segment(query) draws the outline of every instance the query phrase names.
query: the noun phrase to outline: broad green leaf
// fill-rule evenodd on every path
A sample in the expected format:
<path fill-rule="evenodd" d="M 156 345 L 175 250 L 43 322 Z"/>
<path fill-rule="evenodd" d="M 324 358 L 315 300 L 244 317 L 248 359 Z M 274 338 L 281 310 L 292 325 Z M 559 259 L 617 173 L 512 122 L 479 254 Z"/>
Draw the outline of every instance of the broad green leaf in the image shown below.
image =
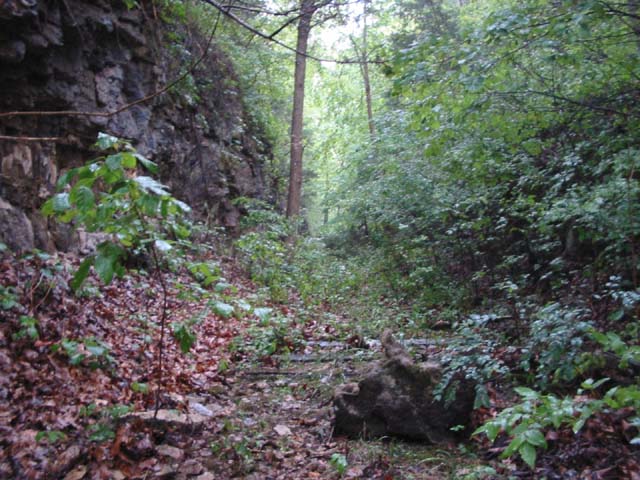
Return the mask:
<path fill-rule="evenodd" d="M 40 209 L 42 214 L 46 217 L 50 216 L 54 214 L 53 201 L 53 197 L 50 198 L 44 202 Z"/>
<path fill-rule="evenodd" d="M 164 196 L 169 195 L 169 193 L 166 186 L 158 182 L 151 177 L 143 176 L 138 176 L 134 180 L 143 190 L 152 192 L 157 195 Z"/>
<path fill-rule="evenodd" d="M 87 350 L 93 355 L 98 356 L 102 356 L 109 351 L 106 347 L 99 345 L 95 344 L 93 345 L 86 345 Z"/>
<path fill-rule="evenodd" d="M 195 342 L 197 338 L 195 333 L 184 323 L 173 323 L 172 326 L 173 334 L 180 346 L 181 351 L 184 353 L 188 353 Z"/>
<path fill-rule="evenodd" d="M 586 390 L 592 390 L 596 389 L 608 381 L 609 381 L 609 377 L 606 377 L 594 382 L 595 381 L 591 378 L 590 378 L 581 383 L 581 387 Z"/>
<path fill-rule="evenodd" d="M 256 308 L 253 313 L 262 321 L 266 320 L 271 314 L 273 310 L 272 308 L 264 307 L 259 307 L 261 308 Z"/>
<path fill-rule="evenodd" d="M 251 310 L 251 305 L 247 302 L 241 299 L 236 301 L 236 304 L 240 310 L 247 312 Z"/>
<path fill-rule="evenodd" d="M 540 394 L 534 390 L 524 387 L 516 387 L 514 390 L 521 396 L 527 398 L 537 399 L 538 398 Z"/>
<path fill-rule="evenodd" d="M 52 208 L 54 213 L 59 214 L 65 212 L 71 208 L 71 206 L 68 193 L 60 193 L 52 196 Z"/>
<path fill-rule="evenodd" d="M 141 155 L 141 154 L 136 153 L 134 154 L 138 161 L 150 172 L 154 174 L 158 174 L 158 165 L 154 162 Z"/>
<path fill-rule="evenodd" d="M 624 317 L 625 311 L 624 309 L 618 309 L 610 314 L 608 318 L 610 320 L 615 322 L 620 320 Z"/>
<path fill-rule="evenodd" d="M 228 318 L 232 316 L 234 311 L 234 307 L 226 303 L 217 301 L 219 302 L 214 303 L 213 307 L 213 311 L 217 314 L 226 318 Z"/>
<path fill-rule="evenodd" d="M 170 251 L 173 247 L 170 243 L 164 240 L 155 240 L 154 244 L 157 249 L 162 252 L 166 252 Z"/>
<path fill-rule="evenodd" d="M 119 263 L 124 254 L 122 248 L 110 242 L 101 244 L 98 248 L 98 252 L 95 258 L 94 266 L 100 278 L 105 284 L 109 284 L 118 269 Z"/>
<path fill-rule="evenodd" d="M 63 189 L 63 188 L 71 182 L 76 175 L 77 173 L 77 169 L 70 169 L 60 176 L 56 184 L 56 188 L 59 190 Z"/>
<path fill-rule="evenodd" d="M 82 210 L 88 210 L 94 207 L 95 203 L 95 197 L 93 192 L 91 189 L 81 185 L 77 185 L 73 187 L 70 193 L 70 201 Z"/>
<path fill-rule="evenodd" d="M 507 458 L 514 454 L 520 447 L 524 442 L 524 437 L 520 436 L 516 436 L 518 437 L 513 438 L 505 450 L 501 453 L 501 458 Z"/>
<path fill-rule="evenodd" d="M 129 152 L 123 152 L 122 155 L 122 167 L 126 168 L 127 169 L 132 169 L 136 168 L 136 157 L 133 153 Z"/>
<path fill-rule="evenodd" d="M 102 132 L 98 133 L 98 139 L 95 145 L 101 150 L 106 150 L 114 147 L 118 145 L 120 141 L 120 139 Z"/>
<path fill-rule="evenodd" d="M 233 285 L 227 282 L 218 282 L 215 286 L 214 288 L 215 292 L 219 292 L 217 293 L 223 292 L 228 289 L 233 289 Z"/>
<path fill-rule="evenodd" d="M 94 261 L 94 256 L 92 255 L 84 259 L 80 265 L 78 269 L 75 273 L 70 283 L 71 288 L 75 291 L 77 291 L 83 283 L 87 277 L 89 273 L 90 268 Z"/>
<path fill-rule="evenodd" d="M 150 195 L 142 195 L 138 202 L 142 210 L 146 215 L 150 216 L 154 216 L 157 214 L 160 203 L 160 199 L 156 196 Z"/>
<path fill-rule="evenodd" d="M 477 409 L 483 407 L 490 407 L 490 399 L 486 388 L 484 385 L 478 384 L 476 387 L 476 392 L 473 409 Z"/>
<path fill-rule="evenodd" d="M 190 213 L 191 211 L 191 207 L 187 204 L 179 200 L 174 199 L 173 201 L 175 205 L 177 205 L 181 211 L 182 210 L 185 213 Z"/>
<path fill-rule="evenodd" d="M 529 430 L 525 433 L 525 437 L 528 443 L 538 447 L 542 447 L 546 448 L 547 444 L 544 436 L 540 430 Z"/>
<path fill-rule="evenodd" d="M 109 170 L 113 171 L 121 169 L 123 161 L 123 153 L 118 153 L 116 154 L 110 155 L 106 158 L 105 163 Z"/>
<path fill-rule="evenodd" d="M 132 382 L 131 387 L 131 388 L 134 392 L 141 393 L 146 393 L 149 391 L 149 387 L 146 383 Z"/>
<path fill-rule="evenodd" d="M 191 234 L 190 230 L 186 227 L 182 225 L 176 225 L 172 228 L 177 237 L 183 240 L 189 238 Z"/>
<path fill-rule="evenodd" d="M 527 465 L 532 469 L 535 467 L 536 457 L 537 455 L 535 447 L 531 444 L 526 442 L 519 447 L 518 451 L 520 455 Z"/>

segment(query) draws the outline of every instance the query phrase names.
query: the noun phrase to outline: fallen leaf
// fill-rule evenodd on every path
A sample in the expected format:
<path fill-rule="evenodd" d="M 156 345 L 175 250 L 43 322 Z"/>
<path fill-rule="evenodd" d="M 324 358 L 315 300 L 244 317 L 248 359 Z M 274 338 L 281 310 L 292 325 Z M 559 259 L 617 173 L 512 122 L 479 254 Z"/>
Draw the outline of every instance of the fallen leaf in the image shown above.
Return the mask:
<path fill-rule="evenodd" d="M 87 472 L 87 467 L 85 466 L 78 466 L 67 474 L 64 478 L 64 480 L 80 480 L 84 478 Z"/>

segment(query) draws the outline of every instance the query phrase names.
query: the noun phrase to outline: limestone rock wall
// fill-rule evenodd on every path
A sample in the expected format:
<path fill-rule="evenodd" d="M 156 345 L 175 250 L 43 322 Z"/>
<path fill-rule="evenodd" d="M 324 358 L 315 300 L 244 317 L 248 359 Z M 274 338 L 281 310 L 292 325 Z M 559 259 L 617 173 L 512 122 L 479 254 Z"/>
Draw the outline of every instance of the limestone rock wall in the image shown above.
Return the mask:
<path fill-rule="evenodd" d="M 97 156 L 90 149 L 100 131 L 132 140 L 139 151 L 160 164 L 162 180 L 170 186 L 175 195 L 188 203 L 200 214 L 206 214 L 228 227 L 236 227 L 241 212 L 231 202 L 237 196 L 262 198 L 265 194 L 264 163 L 271 153 L 250 124 L 230 61 L 216 47 L 212 48 L 193 74 L 171 91 L 112 116 L 0 116 L 0 136 L 55 137 L 54 141 L 20 141 L 0 138 L 0 239 L 15 249 L 49 249 L 69 243 L 59 239 L 38 213 L 39 206 L 52 191 L 60 172 Z M 112 111 L 160 90 L 200 56 L 207 41 L 179 23 L 166 24 L 149 4 L 129 11 L 120 0 L 0 0 L 0 112 L 68 110 L 86 112 Z"/>

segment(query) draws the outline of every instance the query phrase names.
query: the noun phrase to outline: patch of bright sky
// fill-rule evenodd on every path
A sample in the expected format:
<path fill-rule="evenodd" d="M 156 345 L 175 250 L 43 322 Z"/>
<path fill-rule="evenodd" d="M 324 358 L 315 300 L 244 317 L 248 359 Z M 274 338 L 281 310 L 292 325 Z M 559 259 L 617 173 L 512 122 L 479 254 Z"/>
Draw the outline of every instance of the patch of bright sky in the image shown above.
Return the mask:
<path fill-rule="evenodd" d="M 364 2 L 351 2 L 341 7 L 345 20 L 342 24 L 334 21 L 330 21 L 325 25 L 319 26 L 311 32 L 312 41 L 321 43 L 324 49 L 331 52 L 341 52 L 352 47 L 350 37 L 360 37 L 362 33 L 362 19 Z"/>

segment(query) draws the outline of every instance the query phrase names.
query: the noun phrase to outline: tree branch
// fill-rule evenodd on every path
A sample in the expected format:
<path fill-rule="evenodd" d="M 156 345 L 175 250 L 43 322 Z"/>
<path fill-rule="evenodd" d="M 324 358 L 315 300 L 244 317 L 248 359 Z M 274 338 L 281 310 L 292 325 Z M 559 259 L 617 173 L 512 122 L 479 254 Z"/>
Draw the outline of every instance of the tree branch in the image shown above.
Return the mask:
<path fill-rule="evenodd" d="M 40 137 L 18 136 L 12 136 L 0 135 L 0 140 L 4 140 L 22 142 L 36 142 L 40 141 L 55 142 L 59 142 L 65 139 L 62 137 Z"/>
<path fill-rule="evenodd" d="M 225 6 L 219 4 L 214 0 L 201 0 L 204 2 L 214 7 L 225 16 L 255 35 L 265 40 L 270 41 L 284 48 L 297 54 L 302 55 L 312 60 L 325 63 L 346 64 L 359 64 L 362 62 L 357 59 L 348 59 L 342 60 L 322 58 L 301 52 L 294 48 L 273 37 L 282 30 L 280 29 L 270 35 L 266 34 L 255 28 L 225 8 Z M 368 63 L 380 64 L 384 64 L 384 60 L 373 60 Z M 318 7 L 327 5 L 331 2 L 329 0 Z"/>

